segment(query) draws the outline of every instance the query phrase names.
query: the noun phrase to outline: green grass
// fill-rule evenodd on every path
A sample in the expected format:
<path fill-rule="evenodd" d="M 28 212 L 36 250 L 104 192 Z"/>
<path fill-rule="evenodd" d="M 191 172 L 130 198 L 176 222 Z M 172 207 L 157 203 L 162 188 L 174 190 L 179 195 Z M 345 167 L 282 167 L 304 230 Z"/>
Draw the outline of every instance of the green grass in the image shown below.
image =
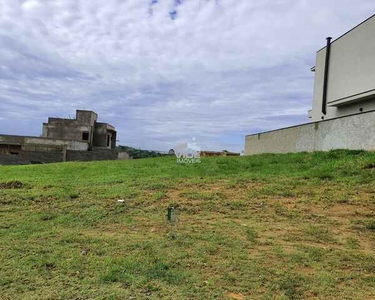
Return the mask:
<path fill-rule="evenodd" d="M 200 165 L 179 165 L 171 157 L 122 161 L 0 167 L 0 299 L 375 299 L 375 211 L 375 153 L 337 150 L 325 153 L 307 153 L 280 155 L 268 154 L 250 157 L 203 158 Z M 166 220 L 166 210 L 171 205 L 180 205 L 179 225 L 171 226 Z"/>

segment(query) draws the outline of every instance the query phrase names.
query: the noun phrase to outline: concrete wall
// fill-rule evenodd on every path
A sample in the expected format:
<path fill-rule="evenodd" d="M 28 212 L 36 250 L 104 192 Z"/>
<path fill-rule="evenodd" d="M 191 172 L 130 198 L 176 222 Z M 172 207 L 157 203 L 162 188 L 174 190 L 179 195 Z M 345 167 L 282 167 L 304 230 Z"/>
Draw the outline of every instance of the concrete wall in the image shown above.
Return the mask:
<path fill-rule="evenodd" d="M 115 128 L 108 124 L 104 123 L 96 123 L 94 129 L 94 139 L 93 146 L 96 147 L 100 147 L 110 149 L 115 149 L 116 147 L 116 142 L 117 134 L 115 130 Z"/>
<path fill-rule="evenodd" d="M 97 121 L 98 117 L 99 116 L 95 113 L 91 111 L 79 110 L 77 110 L 76 113 L 76 119 L 80 124 L 84 124 L 88 125 L 93 126 L 96 121 Z"/>
<path fill-rule="evenodd" d="M 54 139 L 66 139 L 70 140 L 83 141 L 83 133 L 85 132 L 89 133 L 89 138 L 86 142 L 89 144 L 93 137 L 92 132 L 93 131 L 92 126 L 83 124 L 81 124 L 75 120 L 71 120 L 61 119 L 50 118 L 45 130 L 46 130 L 46 137 Z"/>
<path fill-rule="evenodd" d="M 360 108 L 367 111 L 375 109 L 375 37 L 375 16 L 369 19 L 341 37 L 332 42 L 329 69 L 327 99 L 328 104 L 327 109 L 327 115 L 325 116 L 321 113 L 322 107 L 323 85 L 326 51 L 326 47 L 317 52 L 315 71 L 315 78 L 313 108 L 311 115 L 313 121 L 319 121 L 323 117 L 326 119 L 342 116 L 359 112 Z"/>
<path fill-rule="evenodd" d="M 46 139 L 42 138 L 26 137 L 24 143 L 26 145 L 34 145 L 48 147 L 57 147 L 62 148 L 60 147 L 65 147 L 69 150 L 74 150 L 87 151 L 88 147 L 88 145 L 86 142 L 82 142 L 69 140 Z"/>
<path fill-rule="evenodd" d="M 117 160 L 118 158 L 118 152 L 117 150 L 105 149 L 95 149 L 95 148 L 91 151 L 67 151 L 67 161 L 90 161 L 111 160 Z"/>
<path fill-rule="evenodd" d="M 106 124 L 102 123 L 96 123 L 94 130 L 94 146 L 97 147 L 102 147 L 106 148 L 107 146 L 107 128 Z"/>
<path fill-rule="evenodd" d="M 50 151 L 61 150 L 66 147 L 69 150 L 75 150 L 86 151 L 88 148 L 88 143 L 84 142 L 67 140 L 63 140 L 47 138 L 37 137 L 20 136 L 4 135 L 0 135 L 0 145 L 21 145 L 22 150 L 29 151 Z"/>
<path fill-rule="evenodd" d="M 43 151 L 20 151 L 19 155 L 4 155 L 0 154 L 0 165 L 15 165 L 37 163 L 54 163 L 63 161 L 63 153 L 60 151 L 49 152 Z"/>
<path fill-rule="evenodd" d="M 48 123 L 43 123 L 43 136 L 48 138 L 59 139 L 73 140 L 80 141 L 86 141 L 91 147 L 93 143 L 94 133 L 94 126 L 98 116 L 95 112 L 90 111 L 76 110 L 76 119 L 50 118 L 48 119 Z M 88 133 L 88 140 L 83 140 L 83 133 Z"/>
<path fill-rule="evenodd" d="M 4 154 L 0 153 L 0 165 L 21 165 L 35 163 L 56 163 L 64 161 L 64 151 L 25 151 L 21 150 L 18 155 Z M 78 151 L 68 150 L 65 157 L 66 161 L 89 161 L 110 160 L 125 159 L 129 159 L 129 155 L 125 152 L 120 152 L 120 154 L 117 150 L 105 149 L 93 149 L 93 151 Z"/>
<path fill-rule="evenodd" d="M 265 153 L 278 153 L 324 151 L 328 151 L 334 149 L 371 150 L 375 150 L 375 111 L 366 113 L 349 116 L 318 122 L 287 128 L 259 134 L 250 135 L 246 136 L 245 145 L 245 155 L 249 155 Z"/>
<path fill-rule="evenodd" d="M 130 159 L 130 157 L 129 153 L 124 151 L 120 151 L 119 153 L 118 151 L 118 159 L 121 160 Z"/>

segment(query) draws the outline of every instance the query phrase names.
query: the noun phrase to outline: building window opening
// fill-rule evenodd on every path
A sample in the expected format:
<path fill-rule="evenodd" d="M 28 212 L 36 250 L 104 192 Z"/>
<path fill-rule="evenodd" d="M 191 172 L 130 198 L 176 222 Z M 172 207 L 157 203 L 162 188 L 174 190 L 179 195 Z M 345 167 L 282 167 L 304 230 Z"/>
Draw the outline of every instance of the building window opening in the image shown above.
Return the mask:
<path fill-rule="evenodd" d="M 20 155 L 21 150 L 21 146 L 19 145 L 0 145 L 0 154 L 18 155 Z"/>
<path fill-rule="evenodd" d="M 83 132 L 82 135 L 82 140 L 87 141 L 89 140 L 89 133 L 87 132 Z"/>
<path fill-rule="evenodd" d="M 109 135 L 107 135 L 107 147 L 111 146 L 110 145 L 110 140 L 111 136 Z"/>

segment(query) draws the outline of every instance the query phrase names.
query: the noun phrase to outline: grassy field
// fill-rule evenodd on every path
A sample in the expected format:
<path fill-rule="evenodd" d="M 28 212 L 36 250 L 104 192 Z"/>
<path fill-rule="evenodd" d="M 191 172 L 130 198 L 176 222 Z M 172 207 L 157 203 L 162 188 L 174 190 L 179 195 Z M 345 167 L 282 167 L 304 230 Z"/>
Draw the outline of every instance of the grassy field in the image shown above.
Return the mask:
<path fill-rule="evenodd" d="M 339 151 L 325 153 L 274 155 L 228 158 L 203 158 L 201 165 L 178 165 L 173 157 L 123 161 L 0 167 L 0 299 L 262 299 L 375 299 L 375 153 Z M 172 228 L 166 219 L 166 210 L 171 205 L 180 205 L 180 221 L 177 228 Z M 125 199 L 124 203 L 118 203 L 117 199 Z"/>

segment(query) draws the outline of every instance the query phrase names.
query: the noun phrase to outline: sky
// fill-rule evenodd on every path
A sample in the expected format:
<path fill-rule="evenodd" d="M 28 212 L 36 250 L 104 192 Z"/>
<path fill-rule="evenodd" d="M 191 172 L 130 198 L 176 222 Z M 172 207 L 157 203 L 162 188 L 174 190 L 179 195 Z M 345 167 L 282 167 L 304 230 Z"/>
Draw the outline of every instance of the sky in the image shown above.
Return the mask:
<path fill-rule="evenodd" d="M 325 46 L 326 36 L 338 37 L 375 13 L 375 2 L 371 0 L 261 0 L 5 0 L 0 0 L 0 134 L 29 135 L 40 136 L 43 122 L 49 117 L 74 118 L 76 109 L 93 110 L 99 114 L 99 121 L 112 124 L 118 131 L 119 144 L 152 150 L 168 150 L 178 144 L 196 138 L 203 149 L 241 151 L 244 147 L 245 135 L 308 122 L 307 111 L 311 109 L 314 77 L 310 70 L 315 64 L 316 51 Z"/>

